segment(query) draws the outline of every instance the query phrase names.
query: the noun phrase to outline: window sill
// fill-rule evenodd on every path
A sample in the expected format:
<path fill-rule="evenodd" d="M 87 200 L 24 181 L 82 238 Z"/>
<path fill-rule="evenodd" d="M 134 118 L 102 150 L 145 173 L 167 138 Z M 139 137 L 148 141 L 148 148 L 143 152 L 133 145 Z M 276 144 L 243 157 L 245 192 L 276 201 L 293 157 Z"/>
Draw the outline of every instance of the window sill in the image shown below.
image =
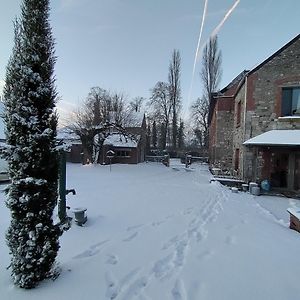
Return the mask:
<path fill-rule="evenodd" d="M 300 116 L 296 115 L 298 116 L 294 115 L 296 116 L 288 116 L 282 117 L 278 117 L 278 121 L 283 122 L 300 122 Z"/>

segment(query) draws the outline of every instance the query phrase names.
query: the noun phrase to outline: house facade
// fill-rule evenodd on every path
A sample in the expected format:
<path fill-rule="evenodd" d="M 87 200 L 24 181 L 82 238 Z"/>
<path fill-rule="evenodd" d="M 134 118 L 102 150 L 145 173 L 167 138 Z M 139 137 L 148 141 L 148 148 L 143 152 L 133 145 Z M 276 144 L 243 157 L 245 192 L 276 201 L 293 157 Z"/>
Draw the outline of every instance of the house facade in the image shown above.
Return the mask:
<path fill-rule="evenodd" d="M 227 86 L 218 92 L 213 94 L 212 96 L 209 114 L 209 122 L 210 126 L 209 133 L 209 153 L 210 163 L 224 171 L 230 171 L 233 157 L 232 151 L 233 143 L 232 144 L 233 134 L 232 130 L 228 130 L 228 128 L 233 128 L 234 120 L 234 98 L 237 91 L 247 72 L 248 71 L 243 71 Z"/>
<path fill-rule="evenodd" d="M 146 141 L 146 119 L 144 113 L 136 112 L 132 112 L 130 116 L 130 120 L 126 122 L 125 129 L 127 135 L 117 132 L 113 132 L 105 139 L 100 156 L 99 162 L 103 164 L 115 163 L 130 164 L 136 164 L 145 161 Z M 111 155 L 113 151 L 114 155 Z"/>
<path fill-rule="evenodd" d="M 300 191 L 300 142 L 298 138 L 300 130 L 300 34 L 267 59 L 246 74 L 240 83 L 233 97 L 233 108 L 232 112 L 233 124 L 226 128 L 232 135 L 231 161 L 227 159 L 224 167 L 229 169 L 240 178 L 246 181 L 257 181 L 268 180 L 273 188 L 277 188 L 296 191 Z M 214 141 L 216 134 L 211 121 L 210 141 Z M 211 114 L 215 114 L 215 108 L 211 107 Z M 213 164 L 217 162 L 212 160 Z"/>
<path fill-rule="evenodd" d="M 97 162 L 103 164 L 115 163 L 136 164 L 145 161 L 146 135 L 146 121 L 145 114 L 134 112 L 130 115 L 130 119 L 126 124 L 121 132 L 115 128 L 109 128 L 99 154 Z M 59 129 L 58 135 L 58 139 L 64 141 L 69 147 L 66 158 L 68 162 L 77 163 L 87 163 L 87 155 L 80 139 L 73 131 L 67 128 Z M 110 159 L 108 151 L 113 151 L 114 155 Z"/>

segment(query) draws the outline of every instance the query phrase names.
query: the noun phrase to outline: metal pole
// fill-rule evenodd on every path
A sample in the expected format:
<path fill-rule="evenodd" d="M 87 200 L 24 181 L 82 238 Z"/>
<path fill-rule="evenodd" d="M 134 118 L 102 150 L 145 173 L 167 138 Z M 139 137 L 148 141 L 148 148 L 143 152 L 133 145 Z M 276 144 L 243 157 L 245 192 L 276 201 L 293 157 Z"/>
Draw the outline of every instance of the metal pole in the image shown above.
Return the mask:
<path fill-rule="evenodd" d="M 61 151 L 60 153 L 59 170 L 59 194 L 58 211 L 58 215 L 61 222 L 62 223 L 65 221 L 66 217 L 66 155 L 65 151 Z"/>

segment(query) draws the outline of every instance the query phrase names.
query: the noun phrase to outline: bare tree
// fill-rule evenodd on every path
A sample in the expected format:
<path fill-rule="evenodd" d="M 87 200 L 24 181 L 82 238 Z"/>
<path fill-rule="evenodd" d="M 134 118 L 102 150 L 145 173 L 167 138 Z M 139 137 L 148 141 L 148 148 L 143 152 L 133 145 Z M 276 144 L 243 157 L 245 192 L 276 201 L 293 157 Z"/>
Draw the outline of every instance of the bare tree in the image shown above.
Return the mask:
<path fill-rule="evenodd" d="M 201 132 L 203 136 L 200 140 L 201 142 L 201 146 L 204 146 L 205 140 L 207 136 L 209 127 L 208 123 L 209 103 L 205 97 L 201 97 L 203 98 L 197 98 L 197 100 L 192 104 L 190 109 L 191 111 L 191 115 L 194 122 L 195 126 L 198 131 L 198 137 L 199 135 L 199 131 Z"/>
<path fill-rule="evenodd" d="M 200 72 L 203 88 L 203 93 L 202 97 L 197 99 L 191 106 L 191 114 L 195 124 L 199 136 L 199 130 L 202 134 L 201 140 L 204 147 L 208 148 L 208 118 L 209 108 L 211 97 L 213 92 L 217 91 L 221 78 L 222 73 L 221 66 L 222 59 L 221 56 L 221 52 L 218 48 L 218 41 L 217 36 L 213 36 L 203 50 L 202 65 L 201 74 Z"/>
<path fill-rule="evenodd" d="M 140 112 L 142 108 L 144 101 L 145 103 L 145 98 L 141 97 L 136 97 L 131 100 L 129 104 L 130 104 L 131 109 L 136 112 Z"/>
<path fill-rule="evenodd" d="M 222 61 L 221 52 L 218 48 L 218 40 L 217 36 L 213 36 L 209 41 L 208 45 L 206 45 L 203 51 L 202 63 L 201 76 L 202 82 L 204 89 L 203 96 L 210 102 L 211 97 L 212 93 L 216 91 L 219 85 L 221 79 L 222 73 L 221 65 Z"/>
<path fill-rule="evenodd" d="M 117 93 L 111 94 L 105 90 L 98 87 L 93 87 L 89 93 L 86 100 L 81 107 L 74 112 L 69 122 L 69 129 L 80 137 L 83 146 L 84 156 L 84 161 L 97 163 L 98 161 L 99 153 L 105 139 L 110 133 L 112 128 L 116 130 L 124 135 L 128 135 L 123 127 L 130 122 L 131 115 L 130 114 L 130 110 L 126 102 L 126 97 L 121 93 Z"/>
<path fill-rule="evenodd" d="M 168 81 L 169 83 L 169 93 L 170 101 L 172 105 L 172 145 L 173 149 L 176 149 L 177 144 L 177 140 L 178 122 L 178 114 L 180 107 L 180 99 L 181 95 L 180 82 L 180 73 L 181 61 L 180 54 L 178 50 L 174 50 L 172 54 L 172 56 L 169 67 Z"/>
<path fill-rule="evenodd" d="M 160 125 L 160 147 L 165 150 L 166 146 L 168 128 L 170 123 L 171 112 L 172 110 L 172 102 L 169 96 L 169 87 L 168 83 L 162 82 L 157 82 L 153 89 L 151 91 L 152 93 L 149 104 L 153 107 L 153 114 L 155 115 L 155 119 L 159 121 Z"/>

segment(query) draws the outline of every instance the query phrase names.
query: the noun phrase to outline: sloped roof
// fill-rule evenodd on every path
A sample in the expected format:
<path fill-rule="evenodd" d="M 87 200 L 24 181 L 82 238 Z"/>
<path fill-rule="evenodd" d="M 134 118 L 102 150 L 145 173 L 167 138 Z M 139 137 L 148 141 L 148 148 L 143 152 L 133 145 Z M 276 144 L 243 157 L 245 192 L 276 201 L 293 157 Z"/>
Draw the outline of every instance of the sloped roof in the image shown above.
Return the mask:
<path fill-rule="evenodd" d="M 249 72 L 249 70 L 244 70 L 239 74 L 225 87 L 217 93 L 217 95 L 221 94 L 221 95 L 226 92 L 226 91 L 232 87 L 237 84 L 239 85 L 242 81 L 243 82 L 246 76 Z M 238 88 L 239 87 L 235 88 L 238 89 Z M 236 92 L 236 91 L 237 90 L 233 91 Z"/>
<path fill-rule="evenodd" d="M 80 139 L 80 137 L 74 133 L 71 129 L 67 127 L 64 127 L 57 130 L 57 139 L 68 140 L 76 140 Z"/>
<path fill-rule="evenodd" d="M 145 116 L 144 112 L 138 112 L 132 111 L 134 112 L 131 112 L 128 118 L 128 120 L 125 120 L 125 127 L 142 127 L 143 121 Z"/>
<path fill-rule="evenodd" d="M 114 134 L 110 134 L 105 140 L 103 144 L 106 145 L 111 145 L 115 147 L 134 148 L 136 148 L 138 143 L 137 141 L 129 137 L 125 137 L 123 134 L 115 133 Z M 139 138 L 138 136 L 137 139 Z"/>
<path fill-rule="evenodd" d="M 280 54 L 280 53 L 286 49 L 300 38 L 300 34 L 299 34 L 291 40 L 278 50 L 266 59 L 251 70 L 249 71 L 248 75 L 252 74 L 253 73 L 259 69 L 274 58 L 275 57 Z"/>
<path fill-rule="evenodd" d="M 248 146 L 299 146 L 300 148 L 300 130 L 272 130 L 267 132 L 266 132 L 250 139 L 244 142 L 243 145 Z"/>
<path fill-rule="evenodd" d="M 244 81 L 245 78 L 249 71 L 247 70 L 243 70 L 240 74 L 235 77 L 228 85 L 221 90 L 212 94 L 212 97 L 210 101 L 209 108 L 208 118 L 208 122 L 210 125 L 215 106 L 218 99 L 218 98 L 227 97 L 231 97 L 235 95 L 240 86 Z M 228 90 L 234 86 L 235 85 L 237 85 L 235 91 L 234 89 L 233 95 L 227 96 L 222 95 Z"/>

